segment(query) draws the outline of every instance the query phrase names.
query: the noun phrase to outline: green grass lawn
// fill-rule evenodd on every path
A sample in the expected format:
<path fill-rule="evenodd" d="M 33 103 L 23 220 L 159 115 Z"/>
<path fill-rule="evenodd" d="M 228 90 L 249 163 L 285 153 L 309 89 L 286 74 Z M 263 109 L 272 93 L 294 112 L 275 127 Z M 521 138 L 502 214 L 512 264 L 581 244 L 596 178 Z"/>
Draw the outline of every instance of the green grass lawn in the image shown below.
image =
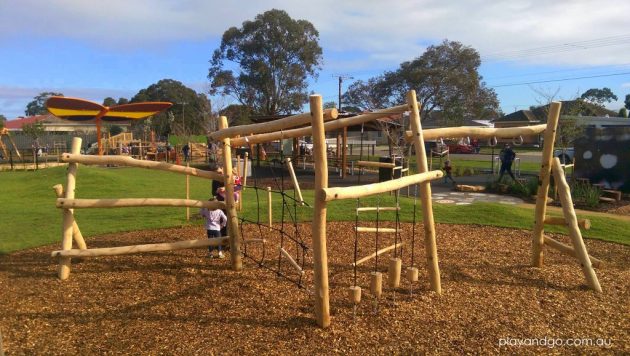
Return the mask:
<path fill-rule="evenodd" d="M 61 241 L 61 210 L 55 207 L 55 198 L 52 186 L 59 183 L 65 184 L 65 166 L 36 171 L 0 173 L 0 222 L 0 254 Z M 185 175 L 134 168 L 104 168 L 80 166 L 77 177 L 76 198 L 120 198 L 139 197 L 166 198 L 185 198 Z M 78 225 L 85 237 L 114 232 L 185 225 L 185 208 L 145 207 L 141 208 L 98 209 L 76 209 L 75 213 Z M 465 206 L 434 204 L 434 213 L 436 221 L 441 223 L 480 224 L 531 230 L 533 223 L 533 209 L 485 203 Z M 630 244 L 630 223 L 618 219 L 587 215 L 580 218 L 590 218 L 593 223 L 592 229 L 582 233 L 587 237 Z M 267 218 L 267 191 L 260 191 L 257 199 L 255 189 L 247 189 L 244 193 L 243 216 L 254 221 L 258 219 L 258 203 L 260 203 L 260 220 L 264 222 Z M 356 200 L 329 202 L 328 217 L 330 221 L 354 221 Z M 204 200 L 209 197 L 210 182 L 204 179 L 191 177 L 190 198 Z M 361 206 L 391 206 L 394 202 L 390 195 L 361 199 Z M 401 198 L 401 221 L 412 221 L 413 199 Z M 280 221 L 282 204 L 280 194 L 273 194 L 274 220 Z M 298 217 L 300 221 L 309 221 L 312 214 L 312 207 L 298 207 Z M 312 205 L 313 191 L 303 191 L 305 200 Z M 380 218 L 394 220 L 394 213 L 383 213 Z M 201 224 L 202 220 L 194 218 L 191 224 Z M 196 217 L 197 210 L 191 208 L 191 216 Z M 550 231 L 563 231 L 558 226 Z M 365 219 L 375 215 L 365 214 Z"/>

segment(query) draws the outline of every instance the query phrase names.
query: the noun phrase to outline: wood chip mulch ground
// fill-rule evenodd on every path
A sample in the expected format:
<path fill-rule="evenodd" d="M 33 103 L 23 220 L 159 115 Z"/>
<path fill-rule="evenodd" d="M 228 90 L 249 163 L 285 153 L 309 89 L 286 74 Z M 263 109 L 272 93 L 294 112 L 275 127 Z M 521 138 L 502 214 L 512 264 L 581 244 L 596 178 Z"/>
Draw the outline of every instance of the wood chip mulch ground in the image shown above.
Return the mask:
<path fill-rule="evenodd" d="M 546 254 L 545 268 L 530 268 L 530 232 L 481 226 L 437 225 L 443 293 L 440 297 L 429 290 L 419 225 L 415 261 L 420 268 L 420 278 L 411 295 L 409 283 L 403 277 L 400 289 L 390 290 L 384 273 L 384 293 L 374 314 L 375 304 L 369 292 L 369 276 L 374 267 L 373 260 L 358 268 L 357 279 L 363 290 L 363 299 L 355 315 L 347 297 L 347 288 L 353 284 L 353 223 L 330 223 L 328 231 L 332 325 L 326 331 L 315 326 L 312 310 L 312 252 L 306 251 L 303 289 L 246 258 L 244 271 L 237 273 L 229 270 L 229 259 L 209 259 L 205 249 L 74 260 L 70 279 L 63 282 L 56 279 L 56 266 L 49 254 L 59 246 L 48 246 L 0 256 L 0 323 L 4 352 L 8 355 L 35 354 L 303 354 L 516 353 L 520 354 L 559 353 L 630 353 L 630 246 L 586 240 L 589 253 L 607 262 L 596 271 L 605 293 L 599 294 L 587 289 L 578 262 L 551 249 Z M 205 237 L 202 227 L 181 228 L 113 234 L 88 240 L 88 247 L 104 247 Z M 282 273 L 294 279 L 298 272 L 283 259 L 278 259 L 279 236 L 265 228 L 246 226 L 247 239 L 263 235 L 267 240 L 264 262 L 269 268 L 281 267 Z M 604 346 L 548 346 L 553 342 L 576 338 L 608 343 Z M 403 270 L 410 265 L 411 224 L 404 224 L 402 235 L 405 241 Z M 359 257 L 370 254 L 374 248 L 373 233 L 359 236 Z M 302 264 L 301 249 L 286 236 L 283 247 Z M 248 248 L 249 254 L 260 260 L 263 250 L 252 243 Z M 308 225 L 301 225 L 299 235 L 311 247 Z M 377 268 L 385 273 L 389 256 L 382 256 Z M 393 243 L 394 236 L 382 236 L 381 248 Z M 527 346 L 533 342 L 546 342 L 547 346 Z M 554 236 L 566 243 L 566 236 Z"/>

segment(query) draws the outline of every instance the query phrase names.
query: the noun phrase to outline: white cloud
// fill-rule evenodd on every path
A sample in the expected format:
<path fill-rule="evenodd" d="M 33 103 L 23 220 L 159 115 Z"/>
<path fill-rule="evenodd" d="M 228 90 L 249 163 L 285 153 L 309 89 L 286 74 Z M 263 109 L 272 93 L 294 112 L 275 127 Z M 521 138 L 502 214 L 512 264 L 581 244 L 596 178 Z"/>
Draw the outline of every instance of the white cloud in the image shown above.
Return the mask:
<path fill-rule="evenodd" d="M 623 88 L 630 88 L 630 82 L 624 82 L 626 83 L 622 83 L 621 86 Z"/>
<path fill-rule="evenodd" d="M 315 2 L 280 0 L 270 0 L 257 2 L 201 0 L 111 0 L 105 3 L 93 0 L 21 0 L 0 2 L 0 39 L 28 35 L 46 37 L 65 37 L 92 42 L 97 46 L 113 48 L 157 48 L 164 42 L 218 38 L 229 26 L 239 26 L 243 21 L 272 8 L 285 9 L 292 17 L 310 20 L 320 32 L 323 48 L 334 51 L 361 51 L 367 53 L 373 65 L 393 65 L 420 55 L 426 44 L 437 43 L 446 37 L 473 46 L 487 58 L 501 59 L 510 51 L 542 47 L 626 34 L 630 34 L 630 22 L 626 19 L 630 10 L 630 0 L 586 0 L 576 1 L 516 0 L 499 2 L 426 0 L 422 1 L 402 0 L 377 1 L 373 0 L 353 0 L 343 1 L 323 0 Z M 545 56 L 517 57 L 518 61 L 549 64 L 602 65 L 630 63 L 630 39 L 624 43 L 608 46 L 583 48 L 570 46 Z"/>

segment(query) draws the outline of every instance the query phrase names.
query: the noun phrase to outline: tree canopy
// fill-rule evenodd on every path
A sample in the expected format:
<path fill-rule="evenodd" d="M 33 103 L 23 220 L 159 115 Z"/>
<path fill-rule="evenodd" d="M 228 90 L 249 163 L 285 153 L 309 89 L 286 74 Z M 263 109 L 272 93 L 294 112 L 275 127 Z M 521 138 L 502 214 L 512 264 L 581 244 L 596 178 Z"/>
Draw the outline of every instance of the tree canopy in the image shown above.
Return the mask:
<path fill-rule="evenodd" d="M 424 119 L 434 111 L 440 111 L 445 118 L 450 121 L 460 122 L 465 118 L 489 119 L 498 117 L 500 113 L 497 96 L 493 89 L 487 87 L 478 71 L 481 61 L 479 54 L 476 50 L 455 41 L 444 40 L 441 44 L 431 46 L 419 57 L 411 61 L 401 63 L 398 70 L 386 72 L 380 76 L 370 79 L 366 82 L 359 81 L 352 84 L 344 96 L 347 104 L 359 106 L 364 109 L 373 109 L 396 105 L 404 103 L 406 92 L 411 89 L 416 90 L 418 100 L 421 104 L 421 114 Z"/>
<path fill-rule="evenodd" d="M 108 107 L 115 106 L 117 102 L 116 101 L 114 98 L 110 97 L 106 97 L 103 101 L 102 105 Z"/>
<path fill-rule="evenodd" d="M 307 77 L 316 77 L 322 60 L 322 50 L 318 43 L 319 33 L 311 23 L 305 20 L 294 20 L 285 11 L 273 9 L 256 16 L 253 21 L 245 21 L 240 28 L 230 27 L 223 35 L 220 47 L 214 51 L 210 64 L 208 78 L 211 83 L 210 93 L 234 96 L 242 105 L 250 107 L 254 113 L 266 115 L 285 114 L 299 110 L 308 99 L 307 84 Z M 226 61 L 231 62 L 239 67 L 236 71 L 230 70 Z"/>
<path fill-rule="evenodd" d="M 192 89 L 185 86 L 180 82 L 170 79 L 163 79 L 157 83 L 139 91 L 131 100 L 132 103 L 136 102 L 157 101 L 172 102 L 173 106 L 165 112 L 155 115 L 150 122 L 153 129 L 161 136 L 166 136 L 171 133 L 182 135 L 201 134 L 205 133 L 207 124 L 210 114 L 210 102 L 204 94 L 199 94 Z M 139 125 L 142 123 L 137 123 L 134 125 Z"/>
<path fill-rule="evenodd" d="M 102 105 L 105 106 L 111 107 L 114 106 L 121 105 L 129 103 L 129 100 L 125 98 L 122 97 L 117 100 L 111 97 L 106 97 L 103 101 Z"/>
<path fill-rule="evenodd" d="M 40 121 L 36 121 L 36 122 L 28 124 L 24 124 L 22 127 L 22 132 L 28 136 L 34 139 L 36 139 L 43 135 L 45 131 L 45 129 L 42 122 Z"/>
<path fill-rule="evenodd" d="M 583 93 L 580 98 L 588 102 L 599 106 L 604 108 L 605 103 L 610 103 L 610 102 L 618 100 L 618 98 L 609 88 L 605 87 L 601 89 L 592 88 Z"/>
<path fill-rule="evenodd" d="M 45 106 L 45 103 L 48 98 L 52 96 L 65 96 L 61 93 L 51 92 L 43 92 L 38 95 L 34 97 L 34 100 L 28 103 L 25 111 L 25 115 L 28 116 L 42 115 L 47 113 L 47 110 Z"/>
<path fill-rule="evenodd" d="M 2 129 L 4 127 L 7 120 L 7 119 L 4 115 L 0 114 L 0 129 Z"/>
<path fill-rule="evenodd" d="M 224 108 L 219 111 L 219 115 L 226 116 L 228 119 L 228 124 L 231 126 L 240 125 L 251 124 L 252 122 L 250 118 L 252 114 L 250 108 L 244 105 L 235 104 L 231 104 Z"/>

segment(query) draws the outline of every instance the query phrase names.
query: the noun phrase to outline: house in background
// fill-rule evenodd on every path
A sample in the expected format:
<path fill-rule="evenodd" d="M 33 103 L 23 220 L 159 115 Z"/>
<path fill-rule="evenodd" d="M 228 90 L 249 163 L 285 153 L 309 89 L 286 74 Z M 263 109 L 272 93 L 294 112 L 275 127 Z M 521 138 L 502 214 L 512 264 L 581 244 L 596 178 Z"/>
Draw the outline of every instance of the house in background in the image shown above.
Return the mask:
<path fill-rule="evenodd" d="M 46 114 L 42 115 L 39 115 L 27 117 L 22 117 L 7 121 L 4 125 L 12 132 L 21 132 L 24 125 L 29 124 L 33 124 L 37 122 L 41 122 L 43 127 L 46 132 L 62 133 L 77 132 L 87 133 L 96 132 L 96 125 L 94 120 L 79 121 L 63 120 L 51 114 Z M 129 121 L 116 122 L 116 125 L 127 129 L 130 125 Z"/>
<path fill-rule="evenodd" d="M 6 121 L 5 126 L 9 131 L 14 139 L 18 148 L 22 150 L 32 148 L 34 144 L 33 138 L 23 133 L 22 129 L 24 125 L 29 125 L 37 123 L 41 123 L 44 130 L 44 134 L 38 138 L 38 145 L 45 147 L 66 149 L 74 136 L 83 138 L 83 145 L 86 146 L 96 141 L 96 125 L 94 120 L 78 121 L 63 120 L 51 114 L 44 114 L 27 117 L 22 117 Z M 130 128 L 130 121 L 120 121 L 115 123 L 126 131 Z"/>
<path fill-rule="evenodd" d="M 593 126 L 597 127 L 620 126 L 625 126 L 630 125 L 630 119 L 616 117 L 617 113 L 590 103 L 574 100 L 570 101 L 561 101 L 562 105 L 561 109 L 559 126 L 565 122 L 575 120 L 577 125 L 586 127 Z M 495 128 L 501 128 L 521 126 L 529 126 L 547 123 L 548 104 L 527 110 L 520 110 L 504 116 L 493 121 Z M 542 135 L 535 137 L 524 137 L 524 143 L 529 144 L 541 144 Z"/>

